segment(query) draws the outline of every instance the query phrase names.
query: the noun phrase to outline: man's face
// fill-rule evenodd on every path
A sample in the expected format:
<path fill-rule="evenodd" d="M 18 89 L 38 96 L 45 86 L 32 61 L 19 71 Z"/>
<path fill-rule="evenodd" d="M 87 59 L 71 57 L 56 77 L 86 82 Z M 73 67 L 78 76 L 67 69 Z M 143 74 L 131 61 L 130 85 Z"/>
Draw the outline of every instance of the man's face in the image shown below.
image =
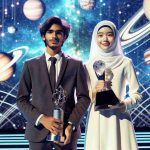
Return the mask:
<path fill-rule="evenodd" d="M 65 37 L 63 30 L 61 26 L 57 24 L 53 24 L 47 31 L 45 35 L 43 35 L 42 39 L 43 37 L 43 39 L 46 43 L 47 47 L 48 47 L 53 50 L 55 51 L 56 49 L 57 51 L 61 49 L 61 47 L 66 39 L 66 35 Z"/>

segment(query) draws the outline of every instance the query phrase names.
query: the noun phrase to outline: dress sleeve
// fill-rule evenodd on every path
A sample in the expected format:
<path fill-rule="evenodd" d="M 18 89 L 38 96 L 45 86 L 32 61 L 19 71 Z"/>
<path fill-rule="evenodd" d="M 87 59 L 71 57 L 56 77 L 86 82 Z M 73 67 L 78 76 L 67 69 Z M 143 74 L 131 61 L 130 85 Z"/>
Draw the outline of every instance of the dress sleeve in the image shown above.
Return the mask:
<path fill-rule="evenodd" d="M 125 99 L 126 109 L 127 110 L 129 110 L 135 107 L 142 98 L 142 95 L 140 93 L 140 88 L 139 84 L 135 71 L 131 58 L 128 62 L 127 66 L 126 64 L 125 74 L 127 78 L 127 80 L 129 84 L 129 94 L 128 94 L 129 96 Z"/>

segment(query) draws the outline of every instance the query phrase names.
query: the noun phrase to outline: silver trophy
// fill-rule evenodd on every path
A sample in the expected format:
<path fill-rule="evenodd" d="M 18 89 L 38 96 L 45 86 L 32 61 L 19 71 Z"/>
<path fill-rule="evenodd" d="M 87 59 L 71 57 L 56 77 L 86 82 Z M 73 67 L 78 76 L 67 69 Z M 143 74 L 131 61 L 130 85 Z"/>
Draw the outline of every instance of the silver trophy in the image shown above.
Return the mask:
<path fill-rule="evenodd" d="M 93 68 L 98 79 L 99 80 L 104 80 L 105 78 L 105 67 L 106 69 L 105 64 L 103 61 L 99 60 L 98 60 L 94 62 L 93 67 Z"/>
<path fill-rule="evenodd" d="M 63 111 L 64 105 L 65 103 L 67 98 L 66 97 L 66 93 L 64 89 L 63 89 L 61 85 L 55 90 L 54 94 L 53 92 L 53 97 L 52 97 L 54 105 L 53 116 L 54 118 L 59 119 L 63 121 L 64 117 L 64 109 Z M 56 135 L 52 133 L 51 134 L 47 136 L 47 141 L 56 141 L 60 142 L 61 140 L 62 134 L 58 135 Z"/>
<path fill-rule="evenodd" d="M 113 79 L 113 74 L 110 68 L 106 68 L 105 63 L 103 61 L 99 60 L 97 61 L 95 61 L 93 65 L 93 68 L 98 79 L 99 80 L 105 80 L 105 84 L 103 89 L 99 90 L 96 94 L 95 105 L 95 110 L 98 111 L 102 109 L 107 109 L 108 107 L 108 105 L 114 105 L 118 103 L 118 99 L 115 94 L 111 88 L 110 84 L 112 79 Z"/>

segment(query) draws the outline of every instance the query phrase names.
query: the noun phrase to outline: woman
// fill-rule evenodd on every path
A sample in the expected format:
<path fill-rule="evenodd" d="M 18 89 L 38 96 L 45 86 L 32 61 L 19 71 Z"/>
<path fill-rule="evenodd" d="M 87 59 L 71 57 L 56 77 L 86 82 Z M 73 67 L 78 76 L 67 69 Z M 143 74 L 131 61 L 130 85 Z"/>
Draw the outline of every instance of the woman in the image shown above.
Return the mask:
<path fill-rule="evenodd" d="M 87 122 L 85 150 L 138 150 L 134 130 L 129 112 L 130 110 L 135 107 L 138 102 L 141 98 L 139 91 L 139 85 L 134 69 L 131 59 L 124 56 L 118 32 L 115 26 L 112 22 L 104 20 L 98 23 L 95 27 L 93 32 L 90 52 L 90 56 L 89 60 L 86 65 L 88 80 L 90 95 L 92 101 Z M 98 60 L 103 61 L 107 69 L 111 70 L 113 77 L 111 81 L 112 85 L 111 88 L 119 100 L 119 104 L 112 106 L 108 106 L 108 108 L 104 110 L 96 111 L 94 110 L 95 102 L 95 98 L 96 92 L 102 90 L 107 83 L 106 81 L 102 80 L 98 80 L 94 71 L 93 66 L 94 62 Z M 129 91 L 127 96 L 126 90 L 127 81 L 129 84 Z"/>

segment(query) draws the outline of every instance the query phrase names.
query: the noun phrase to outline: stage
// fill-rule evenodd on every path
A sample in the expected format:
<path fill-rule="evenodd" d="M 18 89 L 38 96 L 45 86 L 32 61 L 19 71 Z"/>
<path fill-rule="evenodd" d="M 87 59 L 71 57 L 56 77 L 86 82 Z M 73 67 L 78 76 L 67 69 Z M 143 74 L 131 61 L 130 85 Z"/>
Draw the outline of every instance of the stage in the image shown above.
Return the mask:
<path fill-rule="evenodd" d="M 12 133 L 8 134 L 5 133 L 1 134 L 0 135 L 0 150 L 26 150 L 30 149 L 28 147 L 28 141 L 24 139 L 24 134 L 15 134 L 17 133 L 10 134 Z M 149 150 L 150 148 L 150 132 L 149 132 L 139 131 L 141 132 L 136 132 L 136 140 L 137 138 L 138 146 L 139 150 Z M 78 146 L 77 150 L 84 150 L 84 143 L 85 137 L 85 133 L 83 133 L 82 132 L 81 137 L 78 141 Z"/>

